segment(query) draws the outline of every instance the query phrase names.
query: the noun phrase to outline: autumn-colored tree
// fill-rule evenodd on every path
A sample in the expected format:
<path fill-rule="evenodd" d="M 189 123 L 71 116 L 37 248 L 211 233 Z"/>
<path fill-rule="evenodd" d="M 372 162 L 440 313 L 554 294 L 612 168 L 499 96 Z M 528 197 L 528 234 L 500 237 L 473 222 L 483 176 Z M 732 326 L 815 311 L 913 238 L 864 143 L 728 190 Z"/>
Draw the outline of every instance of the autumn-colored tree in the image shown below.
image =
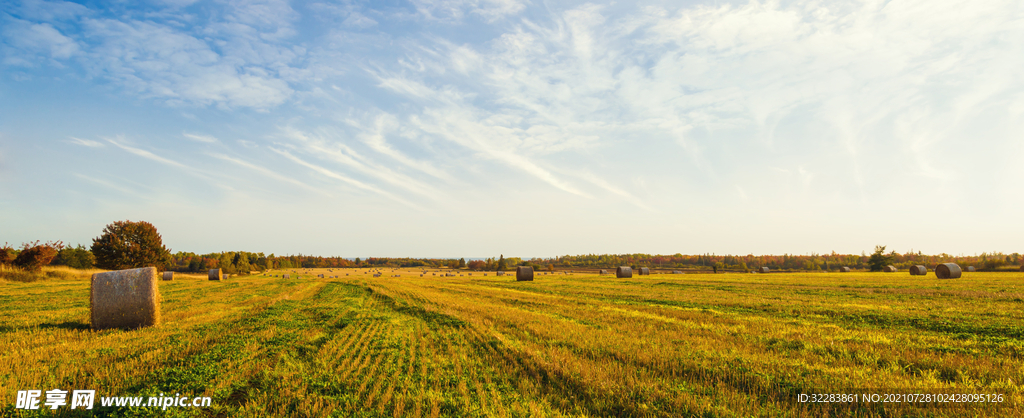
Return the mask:
<path fill-rule="evenodd" d="M 96 259 L 96 267 L 113 270 L 154 266 L 161 268 L 170 260 L 170 252 L 162 243 L 162 238 L 153 224 L 143 221 L 135 222 L 127 221 L 117 221 L 105 227 L 101 236 L 93 239 L 91 250 Z"/>
<path fill-rule="evenodd" d="M 3 247 L 0 247 L 0 264 L 12 264 L 16 257 L 16 251 L 12 248 L 6 243 Z"/>
<path fill-rule="evenodd" d="M 23 244 L 23 249 L 13 261 L 13 264 L 26 270 L 32 271 L 36 271 L 40 270 L 42 266 L 47 265 L 57 256 L 58 252 L 64 247 L 62 242 L 49 242 L 42 244 L 37 241 L 34 243 L 29 243 Z"/>

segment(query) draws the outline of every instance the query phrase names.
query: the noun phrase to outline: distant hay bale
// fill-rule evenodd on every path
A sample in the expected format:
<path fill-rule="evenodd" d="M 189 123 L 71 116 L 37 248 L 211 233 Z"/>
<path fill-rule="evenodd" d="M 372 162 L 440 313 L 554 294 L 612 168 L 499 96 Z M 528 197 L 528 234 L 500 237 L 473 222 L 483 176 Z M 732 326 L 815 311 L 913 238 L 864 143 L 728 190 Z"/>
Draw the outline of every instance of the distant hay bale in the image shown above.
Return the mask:
<path fill-rule="evenodd" d="M 975 272 L 976 270 L 974 266 L 968 266 L 966 269 L 967 272 Z"/>
<path fill-rule="evenodd" d="M 892 265 L 888 265 L 883 268 L 883 272 L 895 272 L 899 270 L 894 266 Z"/>
<path fill-rule="evenodd" d="M 163 271 L 162 277 L 164 281 L 172 281 L 173 279 L 173 272 L 169 271 L 165 271 L 164 273 Z"/>
<path fill-rule="evenodd" d="M 160 321 L 160 301 L 156 277 L 156 267 L 148 267 L 92 274 L 91 278 L 90 297 L 91 325 L 94 330 L 117 328 L 137 328 L 158 325 Z"/>
<path fill-rule="evenodd" d="M 285 274 L 284 273 L 283 278 L 290 278 L 290 274 Z"/>
<path fill-rule="evenodd" d="M 758 270 L 759 273 L 769 273 L 770 271 L 771 270 L 767 267 L 760 267 Z"/>
<path fill-rule="evenodd" d="M 943 264 L 938 264 L 934 270 L 937 278 L 942 279 L 951 279 L 960 278 L 962 274 L 962 270 L 957 264 L 953 263 L 941 263 Z"/>
<path fill-rule="evenodd" d="M 616 277 L 619 278 L 631 278 L 632 276 L 632 268 L 628 266 L 621 266 L 617 268 L 616 273 Z"/>
<path fill-rule="evenodd" d="M 608 274 L 608 270 L 599 270 L 599 274 L 604 275 L 604 274 Z"/>
<path fill-rule="evenodd" d="M 320 278 L 324 278 L 324 274 L 318 274 L 317 277 Z"/>
<path fill-rule="evenodd" d="M 534 272 L 533 267 L 529 266 L 517 266 L 516 273 L 516 277 L 517 281 L 533 281 L 534 277 Z"/>
<path fill-rule="evenodd" d="M 209 280 L 223 280 L 224 277 L 222 273 L 221 269 L 210 269 L 208 273 Z"/>
<path fill-rule="evenodd" d="M 1024 272 L 1024 266 L 1023 264 L 1020 268 L 1020 271 L 1023 272 Z"/>
<path fill-rule="evenodd" d="M 650 275 L 650 272 L 649 268 L 645 267 L 642 267 L 638 269 L 638 274 L 641 275 Z"/>
<path fill-rule="evenodd" d="M 678 270 L 674 270 L 673 269 L 672 274 L 685 274 L 682 271 Z"/>
<path fill-rule="evenodd" d="M 842 267 L 838 270 L 841 272 L 846 273 L 851 272 L 851 268 L 849 267 Z"/>
<path fill-rule="evenodd" d="M 910 267 L 910 275 L 913 276 L 924 276 L 928 274 L 928 268 L 919 264 L 918 265 Z"/>

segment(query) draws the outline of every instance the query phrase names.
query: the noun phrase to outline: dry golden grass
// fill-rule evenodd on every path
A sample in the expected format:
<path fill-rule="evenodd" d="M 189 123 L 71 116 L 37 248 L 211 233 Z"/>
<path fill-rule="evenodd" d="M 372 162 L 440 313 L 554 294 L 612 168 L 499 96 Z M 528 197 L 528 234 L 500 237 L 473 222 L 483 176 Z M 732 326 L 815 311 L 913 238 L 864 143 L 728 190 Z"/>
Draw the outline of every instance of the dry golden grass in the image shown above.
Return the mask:
<path fill-rule="evenodd" d="M 0 283 L 0 371 L 0 390 L 9 397 L 23 389 L 96 389 L 101 396 L 172 392 L 214 397 L 213 408 L 177 411 L 187 416 L 564 416 L 883 416 L 1020 416 L 1024 411 L 1020 395 L 1024 371 L 1021 273 L 965 273 L 963 279 L 945 280 L 897 273 L 654 275 L 621 279 L 594 274 L 540 275 L 532 282 L 516 282 L 514 276 L 419 277 L 420 269 L 385 270 L 378 279 L 367 269 L 289 269 L 212 283 L 203 275 L 175 274 L 175 281 L 161 282 L 163 325 L 134 331 L 89 331 L 87 281 L 70 279 Z M 897 405 L 827 408 L 794 402 L 797 394 L 856 390 L 860 393 L 935 389 L 1004 394 L 1004 405 L 931 408 Z M 290 279 L 268 277 L 288 272 Z M 317 273 L 340 278 L 316 278 Z"/>

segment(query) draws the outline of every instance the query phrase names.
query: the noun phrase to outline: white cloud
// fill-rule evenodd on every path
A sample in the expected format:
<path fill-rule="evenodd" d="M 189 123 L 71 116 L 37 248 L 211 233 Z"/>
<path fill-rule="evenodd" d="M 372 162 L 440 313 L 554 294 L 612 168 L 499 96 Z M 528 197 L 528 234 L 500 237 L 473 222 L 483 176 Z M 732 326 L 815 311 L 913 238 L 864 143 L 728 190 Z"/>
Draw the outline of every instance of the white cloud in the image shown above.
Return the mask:
<path fill-rule="evenodd" d="M 88 140 L 74 137 L 69 137 L 70 139 L 69 143 L 89 147 L 103 147 L 103 144 L 97 141 Z"/>
<path fill-rule="evenodd" d="M 351 178 L 340 174 L 326 168 L 301 159 L 286 151 L 273 148 L 270 148 L 275 152 L 283 156 L 296 163 L 306 167 L 317 173 L 332 179 L 337 180 L 360 189 L 374 193 L 388 198 L 407 206 L 418 209 L 419 207 L 403 198 L 374 186 Z"/>
<path fill-rule="evenodd" d="M 292 128 L 283 128 L 282 136 L 292 141 L 294 147 L 318 158 L 330 161 L 336 164 L 341 164 L 365 176 L 379 180 L 402 189 L 407 193 L 413 193 L 426 197 L 430 197 L 436 194 L 434 189 L 428 184 L 398 172 L 384 164 L 374 162 L 371 158 L 366 157 L 344 143 L 340 134 L 329 132 L 311 133 Z M 385 194 L 383 190 L 373 188 L 376 193 Z M 360 182 L 360 188 L 370 187 L 364 183 Z M 292 157 L 291 153 L 285 156 Z"/>
<path fill-rule="evenodd" d="M 324 194 L 323 191 L 306 183 L 280 173 L 270 169 L 239 158 L 217 153 L 208 153 L 209 156 L 229 162 L 260 173 L 266 176 L 277 180 L 286 183 L 301 187 L 307 191 L 319 194 Z"/>
<path fill-rule="evenodd" d="M 434 19 L 458 21 L 465 17 L 467 13 L 479 16 L 490 22 L 517 14 L 526 8 L 526 1 L 510 0 L 411 0 L 420 13 L 428 19 Z"/>
<path fill-rule="evenodd" d="M 218 139 L 212 136 L 199 134 L 183 133 L 183 136 L 194 141 L 206 143 L 215 143 L 219 142 Z"/>
<path fill-rule="evenodd" d="M 18 19 L 8 18 L 0 19 L 3 24 L 2 36 L 8 44 L 21 50 L 25 53 L 33 55 L 38 54 L 45 54 L 52 58 L 61 60 L 69 58 L 81 52 L 78 43 L 74 40 L 66 36 L 49 23 L 33 23 Z"/>
<path fill-rule="evenodd" d="M 363 29 L 375 26 L 379 23 L 373 19 L 366 16 L 358 12 L 353 12 L 347 16 L 342 23 L 343 25 L 356 28 Z"/>
<path fill-rule="evenodd" d="M 488 44 L 456 45 L 442 39 L 427 39 L 395 61 L 402 70 L 374 69 L 380 87 L 404 98 L 410 111 L 397 113 L 400 122 L 426 136 L 452 141 L 481 155 L 518 168 L 555 187 L 579 195 L 587 194 L 546 168 L 544 159 L 558 155 L 582 162 L 610 163 L 595 150 L 639 158 L 626 138 L 637 137 L 646 149 L 666 151 L 666 144 L 678 144 L 701 177 L 686 180 L 725 187 L 739 181 L 748 195 L 757 192 L 763 179 L 747 174 L 740 161 L 758 165 L 758 156 L 786 159 L 795 174 L 789 178 L 794 192 L 829 183 L 855 194 L 866 186 L 896 190 L 898 184 L 913 183 L 919 175 L 938 182 L 956 178 L 957 167 L 936 167 L 927 150 L 947 147 L 961 139 L 951 132 L 973 118 L 982 104 L 1001 99 L 1009 109 L 1023 97 L 1020 79 L 1012 74 L 1024 64 L 1024 55 L 1004 53 L 1010 45 L 1021 46 L 1020 14 L 1009 0 L 978 5 L 957 1 L 900 1 L 884 7 L 873 1 L 846 4 L 805 1 L 786 3 L 756 1 L 744 4 L 622 14 L 591 4 L 556 12 L 551 23 L 522 21 Z M 462 2 L 423 2 L 420 9 L 455 16 Z M 842 164 L 806 164 L 808 160 L 837 159 L 850 158 Z M 883 160 L 895 167 L 887 176 L 873 168 Z M 736 153 L 732 163 L 722 164 L 726 148 Z M 927 8 L 927 19 L 918 15 Z"/>

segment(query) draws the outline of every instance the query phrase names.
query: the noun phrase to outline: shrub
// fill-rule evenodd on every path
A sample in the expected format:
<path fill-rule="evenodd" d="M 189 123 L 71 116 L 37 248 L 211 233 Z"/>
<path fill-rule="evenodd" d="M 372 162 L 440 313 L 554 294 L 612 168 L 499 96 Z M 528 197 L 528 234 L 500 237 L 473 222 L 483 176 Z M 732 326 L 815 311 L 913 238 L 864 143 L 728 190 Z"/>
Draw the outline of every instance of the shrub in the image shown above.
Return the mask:
<path fill-rule="evenodd" d="M 4 247 L 0 247 L 0 265 L 7 265 L 12 264 L 18 253 L 15 250 L 5 243 Z"/>
<path fill-rule="evenodd" d="M 134 222 L 128 220 L 118 221 L 106 226 L 101 236 L 93 239 L 91 250 L 95 258 L 96 266 L 104 269 L 117 270 L 133 268 L 162 266 L 170 261 L 170 252 L 162 243 L 162 238 L 153 225 L 144 221 Z"/>
<path fill-rule="evenodd" d="M 40 244 L 37 240 L 35 243 L 23 244 L 23 249 L 14 260 L 13 264 L 28 271 L 39 271 L 43 265 L 48 265 L 57 255 L 59 250 L 63 248 L 62 242 L 48 242 L 45 244 Z"/>

